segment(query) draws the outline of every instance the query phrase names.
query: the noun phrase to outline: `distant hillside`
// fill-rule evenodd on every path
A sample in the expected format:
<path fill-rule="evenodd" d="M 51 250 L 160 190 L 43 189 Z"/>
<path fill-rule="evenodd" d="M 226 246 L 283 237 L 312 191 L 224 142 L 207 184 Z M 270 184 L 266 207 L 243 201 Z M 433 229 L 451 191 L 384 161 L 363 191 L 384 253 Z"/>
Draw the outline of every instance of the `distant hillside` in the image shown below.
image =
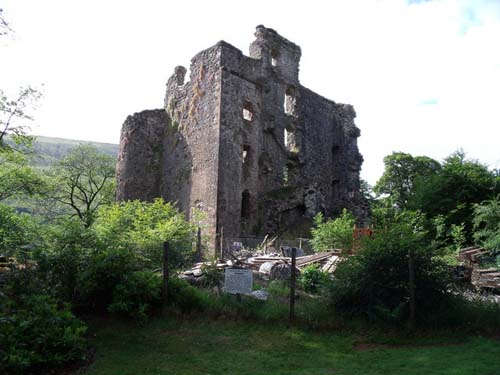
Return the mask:
<path fill-rule="evenodd" d="M 111 157 L 116 158 L 118 154 L 119 146 L 118 144 L 103 143 L 96 142 L 82 141 L 69 139 L 49 137 L 39 136 L 35 136 L 34 147 L 35 154 L 37 155 L 35 162 L 36 165 L 41 166 L 46 166 L 51 164 L 55 161 L 59 160 L 67 155 L 72 149 L 80 144 L 90 144 L 97 148 L 98 151 Z"/>

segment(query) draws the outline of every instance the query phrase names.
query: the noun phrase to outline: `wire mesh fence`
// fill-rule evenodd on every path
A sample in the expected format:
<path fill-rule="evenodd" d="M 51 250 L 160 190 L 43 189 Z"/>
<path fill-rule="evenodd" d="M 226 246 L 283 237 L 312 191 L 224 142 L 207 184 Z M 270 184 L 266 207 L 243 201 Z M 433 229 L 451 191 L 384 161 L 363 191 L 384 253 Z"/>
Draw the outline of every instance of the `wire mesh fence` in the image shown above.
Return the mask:
<path fill-rule="evenodd" d="M 273 237 L 269 236 L 263 237 L 258 237 L 246 236 L 244 237 L 229 237 L 223 238 L 220 250 L 220 256 L 222 259 L 231 258 L 236 258 L 241 255 L 247 255 L 250 253 L 269 254 L 278 253 L 282 254 L 282 248 L 290 247 L 301 248 L 307 254 L 312 254 L 313 252 L 310 239 L 306 238 L 286 239 L 282 239 L 278 237 Z"/>

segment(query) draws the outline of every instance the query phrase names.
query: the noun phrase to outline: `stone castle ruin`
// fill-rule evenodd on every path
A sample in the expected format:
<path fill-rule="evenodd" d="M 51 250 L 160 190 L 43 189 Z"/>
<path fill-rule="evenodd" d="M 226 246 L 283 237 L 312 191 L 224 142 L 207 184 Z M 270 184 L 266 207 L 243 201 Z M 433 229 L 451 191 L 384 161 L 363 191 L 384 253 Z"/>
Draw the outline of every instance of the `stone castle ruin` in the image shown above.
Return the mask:
<path fill-rule="evenodd" d="M 159 196 L 175 203 L 189 218 L 195 209 L 205 212 L 204 220 L 212 246 L 216 245 L 217 235 L 222 229 L 226 238 L 280 234 L 292 228 L 305 228 L 318 211 L 332 217 L 346 207 L 361 220 L 367 216 L 367 205 L 360 192 L 359 175 L 363 159 L 356 146 L 360 131 L 354 124 L 355 112 L 351 105 L 340 104 L 318 95 L 300 84 L 298 75 L 301 48 L 269 28 L 258 26 L 255 33 L 256 39 L 250 46 L 250 56 L 246 56 L 238 49 L 223 41 L 199 53 L 191 61 L 189 82 L 185 81 L 186 69 L 179 65 L 168 80 L 164 108 L 145 111 L 129 116 L 123 124 L 117 168 L 117 200 L 139 199 L 149 201 Z"/>

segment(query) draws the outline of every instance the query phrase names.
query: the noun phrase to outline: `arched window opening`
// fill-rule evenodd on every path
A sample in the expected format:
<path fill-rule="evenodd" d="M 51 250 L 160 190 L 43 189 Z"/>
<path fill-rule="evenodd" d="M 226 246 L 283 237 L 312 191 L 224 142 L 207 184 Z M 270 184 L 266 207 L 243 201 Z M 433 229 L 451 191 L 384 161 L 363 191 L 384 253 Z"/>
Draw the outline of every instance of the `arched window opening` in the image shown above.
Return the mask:
<path fill-rule="evenodd" d="M 250 102 L 246 101 L 245 101 L 243 109 L 243 119 L 249 122 L 252 122 L 254 117 L 254 113 L 252 104 Z"/>
<path fill-rule="evenodd" d="M 241 205 L 241 217 L 242 219 L 246 219 L 250 218 L 250 194 L 248 190 L 244 190 L 242 194 Z"/>

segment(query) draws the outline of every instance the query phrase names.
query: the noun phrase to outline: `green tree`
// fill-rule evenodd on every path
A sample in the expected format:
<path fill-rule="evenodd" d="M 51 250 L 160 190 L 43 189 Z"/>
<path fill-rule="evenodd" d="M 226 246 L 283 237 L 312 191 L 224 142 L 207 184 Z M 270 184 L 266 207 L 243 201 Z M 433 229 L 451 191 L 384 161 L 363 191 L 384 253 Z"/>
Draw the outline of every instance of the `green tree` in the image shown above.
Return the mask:
<path fill-rule="evenodd" d="M 115 160 L 107 155 L 100 154 L 93 145 L 79 145 L 70 152 L 70 154 L 57 163 L 51 172 L 53 177 L 52 199 L 66 207 L 83 222 L 86 227 L 90 227 L 94 220 L 98 209 L 101 205 L 113 202 L 114 184 L 114 172 Z"/>
<path fill-rule="evenodd" d="M 427 179 L 417 179 L 413 195 L 408 205 L 409 209 L 420 209 L 430 218 L 443 214 L 447 227 L 454 225 L 459 226 L 464 225 L 467 241 L 472 241 L 472 221 L 474 205 L 495 197 L 496 181 L 495 174 L 477 160 L 467 159 L 465 153 L 460 150 L 454 153 L 444 160 L 441 170 Z"/>
<path fill-rule="evenodd" d="M 355 217 L 344 208 L 342 215 L 335 219 L 326 221 L 321 213 L 317 214 L 314 220 L 314 226 L 311 231 L 312 235 L 312 246 L 315 251 L 321 251 L 338 248 L 348 251 L 352 248 L 353 240 L 353 232 L 355 221 Z"/>
<path fill-rule="evenodd" d="M 0 89 L 0 151 L 23 151 L 31 149 L 32 137 L 27 135 L 29 128 L 28 121 L 33 120 L 32 112 L 42 95 L 39 90 L 28 86 L 20 88 L 17 97 L 13 99 L 8 98 L 4 92 Z M 11 143 L 7 142 L 8 139 L 12 141 Z"/>
<path fill-rule="evenodd" d="M 36 169 L 29 165 L 27 157 L 22 154 L 14 152 L 0 152 L 0 201 L 4 201 L 8 199 L 22 195 L 32 196 L 43 192 L 46 190 L 47 184 L 42 174 Z"/>
<path fill-rule="evenodd" d="M 378 196 L 386 195 L 386 200 L 389 205 L 404 208 L 407 206 L 409 200 L 414 193 L 415 182 L 417 179 L 424 180 L 437 173 L 441 168 L 440 163 L 426 156 L 412 156 L 411 154 L 399 152 L 394 152 L 384 158 L 385 169 L 382 176 L 375 185 L 373 190 Z"/>
<path fill-rule="evenodd" d="M 474 230 L 474 240 L 486 248 L 495 251 L 500 251 L 500 197 L 495 198 L 474 206 L 474 216 L 473 220 Z"/>
<path fill-rule="evenodd" d="M 11 256 L 24 255 L 24 250 L 32 246 L 37 237 L 38 232 L 36 223 L 33 218 L 26 214 L 22 214 L 16 213 L 14 209 L 0 203 L 0 254 Z"/>
<path fill-rule="evenodd" d="M 41 174 L 29 165 L 29 158 L 32 148 L 32 138 L 26 134 L 29 128 L 26 122 L 33 119 L 30 113 L 34 108 L 35 103 L 40 99 L 41 93 L 37 90 L 29 87 L 21 89 L 16 99 L 9 99 L 0 89 L 0 201 L 24 194 L 31 196 L 41 191 L 45 186 L 45 182 Z"/>

